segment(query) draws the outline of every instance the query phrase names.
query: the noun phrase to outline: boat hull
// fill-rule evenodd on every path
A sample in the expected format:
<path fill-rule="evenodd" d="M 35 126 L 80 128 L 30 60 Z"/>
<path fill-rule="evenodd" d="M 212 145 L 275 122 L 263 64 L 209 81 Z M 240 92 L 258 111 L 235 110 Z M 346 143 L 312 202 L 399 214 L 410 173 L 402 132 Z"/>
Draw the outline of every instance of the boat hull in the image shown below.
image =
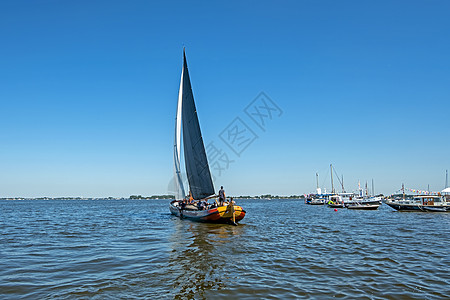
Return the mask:
<path fill-rule="evenodd" d="M 169 208 L 172 214 L 178 217 L 187 219 L 198 222 L 217 223 L 233 223 L 233 212 L 231 206 L 221 206 L 206 210 L 201 210 L 181 209 L 178 205 L 178 201 L 172 201 L 169 206 Z M 237 223 L 245 217 L 246 212 L 240 206 L 234 205 L 234 222 Z"/>
<path fill-rule="evenodd" d="M 450 206 L 448 205 L 431 205 L 411 204 L 400 204 L 388 202 L 386 202 L 386 204 L 398 211 L 413 211 L 418 212 L 416 211 L 435 212 L 450 212 Z"/>
<path fill-rule="evenodd" d="M 326 201 L 323 199 L 313 199 L 315 200 L 311 200 L 309 204 L 312 205 L 325 205 Z"/>
<path fill-rule="evenodd" d="M 344 200 L 345 205 L 379 205 L 383 202 L 379 200 L 364 200 L 348 201 Z"/>
<path fill-rule="evenodd" d="M 422 211 L 419 204 L 402 204 L 386 202 L 387 205 L 394 209 L 398 211 Z"/>
<path fill-rule="evenodd" d="M 348 209 L 365 210 L 377 210 L 380 205 L 351 205 L 347 206 Z"/>
<path fill-rule="evenodd" d="M 422 210 L 429 212 L 450 212 L 450 206 L 422 206 Z"/>
<path fill-rule="evenodd" d="M 345 208 L 345 205 L 343 204 L 338 204 L 328 203 L 327 205 L 332 208 Z"/>

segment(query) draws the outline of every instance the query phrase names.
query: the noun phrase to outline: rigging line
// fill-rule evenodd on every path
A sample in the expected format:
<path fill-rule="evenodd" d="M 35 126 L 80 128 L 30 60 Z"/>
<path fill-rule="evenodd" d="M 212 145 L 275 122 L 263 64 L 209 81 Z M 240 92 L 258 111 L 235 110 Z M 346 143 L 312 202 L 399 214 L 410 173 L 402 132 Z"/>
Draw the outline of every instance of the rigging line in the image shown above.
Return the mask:
<path fill-rule="evenodd" d="M 339 178 L 339 175 L 337 173 L 335 168 L 333 167 L 334 172 L 342 188 L 343 184 Z"/>
<path fill-rule="evenodd" d="M 327 167 L 327 172 L 324 178 L 323 179 L 321 187 L 322 185 L 324 187 L 325 186 L 325 182 L 327 179 L 329 173 L 329 169 Z"/>

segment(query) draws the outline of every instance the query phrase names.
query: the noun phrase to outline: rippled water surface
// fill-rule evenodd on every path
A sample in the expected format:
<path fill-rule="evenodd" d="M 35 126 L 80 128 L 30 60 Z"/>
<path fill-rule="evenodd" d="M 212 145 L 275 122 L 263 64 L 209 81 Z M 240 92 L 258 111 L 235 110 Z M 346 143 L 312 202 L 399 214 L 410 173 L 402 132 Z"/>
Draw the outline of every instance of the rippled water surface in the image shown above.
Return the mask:
<path fill-rule="evenodd" d="M 450 297 L 450 241 L 450 213 L 398 213 L 384 205 L 377 211 L 334 210 L 323 206 L 307 206 L 300 200 L 243 200 L 238 202 L 248 213 L 239 226 L 205 224 L 177 219 L 169 214 L 167 200 L 144 200 L 46 201 L 35 200 L 31 201 L 0 201 L 0 299 L 36 299 L 56 298 L 61 299 L 149 298 L 172 299 L 226 299 L 230 298 L 253 299 L 327 298 L 408 299 L 437 299 Z"/>

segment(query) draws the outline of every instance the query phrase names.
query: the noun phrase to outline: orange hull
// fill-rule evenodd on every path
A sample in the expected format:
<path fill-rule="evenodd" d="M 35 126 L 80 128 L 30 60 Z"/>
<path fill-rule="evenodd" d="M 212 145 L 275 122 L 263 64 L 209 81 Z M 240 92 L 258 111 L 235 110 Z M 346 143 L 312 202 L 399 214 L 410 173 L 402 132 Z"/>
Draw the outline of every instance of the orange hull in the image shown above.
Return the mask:
<path fill-rule="evenodd" d="M 233 212 L 231 206 L 222 206 L 206 210 L 181 210 L 178 206 L 178 202 L 173 200 L 170 204 L 170 209 L 171 213 L 177 216 L 199 222 L 218 223 L 233 223 Z M 234 218 L 236 223 L 243 219 L 246 213 L 240 206 L 234 205 Z"/>

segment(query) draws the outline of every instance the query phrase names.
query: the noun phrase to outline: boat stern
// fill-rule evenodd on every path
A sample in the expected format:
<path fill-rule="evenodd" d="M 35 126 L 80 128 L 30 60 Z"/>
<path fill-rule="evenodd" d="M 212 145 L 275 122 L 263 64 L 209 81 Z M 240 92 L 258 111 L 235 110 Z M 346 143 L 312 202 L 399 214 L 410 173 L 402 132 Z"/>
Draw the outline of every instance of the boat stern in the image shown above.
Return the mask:
<path fill-rule="evenodd" d="M 244 218 L 246 213 L 241 207 L 237 205 L 233 205 L 233 206 L 228 205 L 226 206 L 222 206 L 217 208 L 219 215 L 221 220 L 226 221 L 232 221 L 233 219 L 233 213 L 234 215 L 235 222 L 238 222 Z"/>

